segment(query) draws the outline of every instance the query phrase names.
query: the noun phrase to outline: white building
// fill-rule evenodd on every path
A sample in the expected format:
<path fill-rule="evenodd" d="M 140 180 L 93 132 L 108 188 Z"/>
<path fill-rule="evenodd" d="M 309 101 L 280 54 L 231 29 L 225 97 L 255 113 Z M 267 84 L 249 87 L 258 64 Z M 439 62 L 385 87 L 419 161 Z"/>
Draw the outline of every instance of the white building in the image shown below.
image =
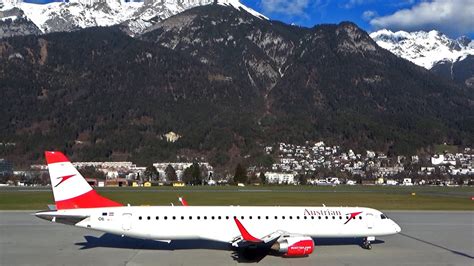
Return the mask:
<path fill-rule="evenodd" d="M 405 186 L 413 186 L 412 179 L 410 178 L 404 178 L 402 185 Z"/>
<path fill-rule="evenodd" d="M 295 184 L 295 180 L 294 179 L 296 175 L 296 173 L 289 173 L 271 172 L 265 172 L 265 175 L 267 183 L 274 184 Z"/>
<path fill-rule="evenodd" d="M 172 131 L 171 131 L 166 134 L 164 134 L 164 136 L 167 142 L 173 143 L 180 139 L 182 136 Z"/>

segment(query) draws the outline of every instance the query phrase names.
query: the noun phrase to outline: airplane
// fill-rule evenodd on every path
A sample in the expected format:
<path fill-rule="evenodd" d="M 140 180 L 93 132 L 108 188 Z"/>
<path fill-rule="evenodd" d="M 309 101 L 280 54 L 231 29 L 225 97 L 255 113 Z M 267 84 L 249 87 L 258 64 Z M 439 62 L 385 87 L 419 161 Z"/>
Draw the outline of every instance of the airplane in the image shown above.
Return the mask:
<path fill-rule="evenodd" d="M 241 250 L 262 248 L 267 249 L 283 257 L 296 257 L 307 256 L 313 252 L 315 247 L 314 238 L 363 238 L 362 248 L 370 249 L 375 237 L 395 234 L 401 231 L 401 227 L 381 212 L 372 208 L 358 207 L 320 207 L 308 206 L 304 207 L 230 206 L 189 206 L 183 198 L 181 206 L 135 206 L 125 205 L 99 195 L 87 182 L 64 154 L 58 151 L 46 151 L 45 155 L 48 166 L 56 208 L 34 213 L 37 217 L 54 222 L 130 237 L 168 242 L 174 240 L 208 240 L 228 243 L 230 248 Z"/>

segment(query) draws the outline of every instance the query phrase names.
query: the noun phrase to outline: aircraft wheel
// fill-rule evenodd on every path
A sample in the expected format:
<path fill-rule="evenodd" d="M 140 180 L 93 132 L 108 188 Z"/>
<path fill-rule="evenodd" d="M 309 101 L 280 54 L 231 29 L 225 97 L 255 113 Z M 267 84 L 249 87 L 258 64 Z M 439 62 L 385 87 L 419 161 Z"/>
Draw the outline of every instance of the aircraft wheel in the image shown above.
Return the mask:
<path fill-rule="evenodd" d="M 372 248 L 370 241 L 367 240 L 367 238 L 364 238 L 362 245 L 363 248 L 369 250 L 373 249 Z"/>

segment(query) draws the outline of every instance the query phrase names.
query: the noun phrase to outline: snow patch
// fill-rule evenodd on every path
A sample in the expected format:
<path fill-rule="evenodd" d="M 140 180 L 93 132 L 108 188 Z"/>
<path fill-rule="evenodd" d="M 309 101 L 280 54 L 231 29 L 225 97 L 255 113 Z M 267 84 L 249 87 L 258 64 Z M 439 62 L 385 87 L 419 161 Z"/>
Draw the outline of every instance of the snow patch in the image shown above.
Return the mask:
<path fill-rule="evenodd" d="M 104 1 L 92 0 L 71 0 L 68 2 L 54 2 L 46 4 L 38 4 L 26 3 L 16 0 L 6 0 L 0 10 L 1 11 L 9 10 L 13 8 L 17 8 L 23 11 L 26 17 L 34 23 L 43 33 L 70 30 L 78 28 L 84 28 L 96 26 L 110 26 L 120 24 L 126 25 L 129 29 L 132 35 L 142 33 L 157 22 L 161 21 L 186 10 L 198 6 L 212 4 L 215 0 L 153 0 L 141 2 L 127 2 L 119 0 L 108 0 Z M 217 4 L 235 8 L 238 10 L 243 10 L 261 19 L 269 19 L 261 14 L 241 4 L 239 0 L 218 0 Z"/>
<path fill-rule="evenodd" d="M 409 32 L 403 31 L 393 32 L 389 30 L 383 29 L 370 34 L 371 38 L 375 40 L 379 46 L 390 51 L 396 55 L 412 62 L 427 69 L 430 69 L 439 62 L 444 61 L 451 62 L 455 62 L 474 54 L 474 41 L 470 40 L 466 37 L 459 38 L 454 40 L 439 32 L 434 30 L 428 32 L 424 31 Z"/>
<path fill-rule="evenodd" d="M 240 2 L 239 0 L 218 0 L 218 4 L 220 5 L 227 6 L 231 6 L 237 9 L 237 10 L 241 10 L 241 9 L 249 13 L 258 18 L 268 20 L 268 17 L 265 16 L 250 8 L 249 8 L 241 3 Z"/>

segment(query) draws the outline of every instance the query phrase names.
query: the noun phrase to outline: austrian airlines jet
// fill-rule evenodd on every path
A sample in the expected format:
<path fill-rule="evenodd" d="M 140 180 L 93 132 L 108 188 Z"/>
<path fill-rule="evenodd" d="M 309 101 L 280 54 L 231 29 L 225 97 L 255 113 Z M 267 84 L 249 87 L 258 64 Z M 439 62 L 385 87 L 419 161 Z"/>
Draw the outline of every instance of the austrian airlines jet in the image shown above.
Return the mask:
<path fill-rule="evenodd" d="M 363 248 L 371 249 L 370 243 L 377 236 L 396 234 L 401 230 L 397 224 L 379 211 L 372 208 L 352 207 L 255 207 L 217 206 L 186 206 L 184 199 L 183 206 L 126 206 L 101 196 L 93 190 L 62 152 L 48 151 L 46 155 L 56 207 L 56 210 L 42 211 L 36 213 L 37 217 L 52 221 L 119 235 L 152 240 L 202 239 L 229 243 L 229 248 L 233 247 L 238 249 L 267 248 L 285 257 L 307 256 L 314 251 L 314 238 L 319 237 L 337 238 L 346 237 L 364 237 Z"/>

